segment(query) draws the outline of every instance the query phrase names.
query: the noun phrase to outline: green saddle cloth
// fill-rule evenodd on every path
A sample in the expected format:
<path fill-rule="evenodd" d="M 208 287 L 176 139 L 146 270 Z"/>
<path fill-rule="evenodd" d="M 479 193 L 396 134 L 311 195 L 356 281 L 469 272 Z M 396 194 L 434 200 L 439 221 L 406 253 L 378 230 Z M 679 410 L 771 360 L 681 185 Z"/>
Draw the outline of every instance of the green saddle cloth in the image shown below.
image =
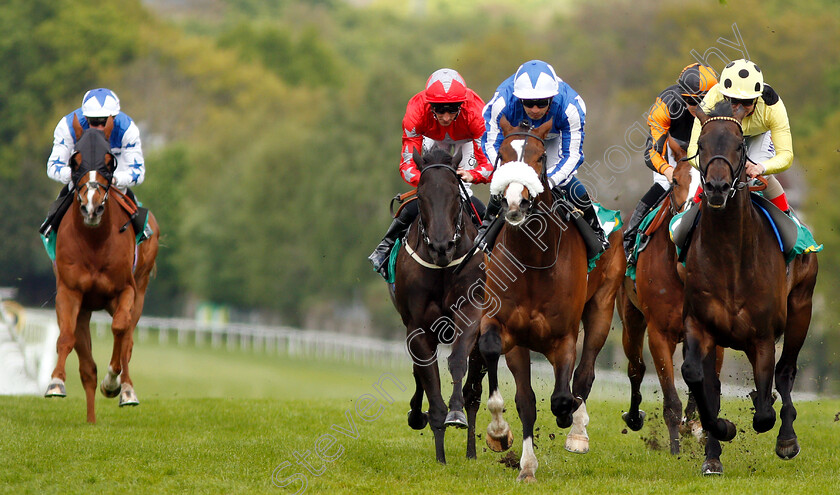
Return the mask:
<path fill-rule="evenodd" d="M 599 203 L 592 202 L 595 209 L 598 219 L 607 238 L 614 232 L 618 230 L 623 226 L 623 222 L 620 211 L 605 208 Z M 597 261 L 603 253 L 603 252 L 588 260 L 588 272 L 591 272 L 595 268 Z"/>
<path fill-rule="evenodd" d="M 813 235 L 810 231 L 798 218 L 794 212 L 790 217 L 796 224 L 798 228 L 796 243 L 793 248 L 786 256 L 785 262 L 788 263 L 794 259 L 796 255 L 801 254 L 815 252 L 819 252 L 823 250 L 823 244 L 817 244 Z M 684 212 L 674 216 L 669 225 L 669 232 L 673 241 L 673 235 L 674 229 L 682 217 L 687 212 Z M 678 257 L 681 253 L 681 249 L 677 246 L 677 251 Z"/>
<path fill-rule="evenodd" d="M 642 234 L 652 222 L 662 206 L 661 204 L 652 210 L 643 218 L 638 227 L 636 236 L 633 241 L 632 262 L 628 264 L 625 275 L 635 281 L 636 273 L 636 263 L 641 246 Z"/>

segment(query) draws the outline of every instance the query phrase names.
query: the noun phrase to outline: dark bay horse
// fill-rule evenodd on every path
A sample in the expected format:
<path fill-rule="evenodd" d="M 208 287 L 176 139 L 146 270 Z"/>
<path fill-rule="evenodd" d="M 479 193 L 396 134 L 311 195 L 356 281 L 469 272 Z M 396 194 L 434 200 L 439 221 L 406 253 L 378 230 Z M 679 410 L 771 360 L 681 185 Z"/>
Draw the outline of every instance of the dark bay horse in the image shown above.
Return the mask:
<path fill-rule="evenodd" d="M 685 337 L 682 312 L 683 304 L 683 281 L 679 273 L 675 247 L 669 237 L 668 226 L 674 215 L 688 208 L 699 181 L 699 176 L 688 161 L 680 161 L 674 171 L 672 185 L 662 205 L 661 220 L 652 222 L 661 224 L 651 234 L 646 248 L 638 254 L 635 283 L 631 277 L 626 277 L 618 298 L 618 309 L 623 325 L 622 340 L 625 354 L 628 359 L 628 375 L 631 385 L 631 401 L 629 409 L 622 417 L 630 429 L 637 431 L 643 426 L 645 414 L 639 408 L 642 398 L 640 388 L 646 369 L 643 356 L 644 337 L 647 330 L 649 348 L 663 393 L 663 415 L 668 431 L 671 454 L 677 454 L 680 450 L 680 426 L 685 423 L 681 416 L 682 405 L 674 383 L 673 357 L 677 344 L 683 342 Z M 696 412 L 696 403 L 693 396 L 689 396 L 684 418 L 689 419 L 686 423 L 686 428 L 699 436 L 700 425 L 693 418 Z M 717 362 L 718 375 L 722 362 L 723 352 L 720 347 Z"/>
<path fill-rule="evenodd" d="M 116 165 L 108 140 L 113 129 L 113 120 L 109 117 L 104 131 L 94 128 L 83 130 L 74 117 L 74 127 L 77 138 L 76 151 L 69 160 L 72 174 L 74 201 L 58 228 L 54 271 L 56 278 L 56 311 L 60 333 L 57 343 L 58 359 L 45 397 L 65 397 L 65 361 L 74 348 L 79 358 L 80 373 L 86 397 L 88 422 L 95 423 L 94 401 L 98 369 L 93 359 L 89 324 L 92 311 L 106 309 L 112 316 L 113 350 L 107 373 L 100 386 L 102 394 L 110 398 L 120 395 L 120 406 L 138 404 L 128 366 L 133 346 L 133 332 L 142 311 L 146 291 L 158 249 L 159 228 L 150 212 L 148 223 L 155 234 L 136 247 L 134 234 L 129 222 L 129 214 L 117 203 L 111 181 Z"/>
<path fill-rule="evenodd" d="M 407 423 L 414 429 L 423 429 L 428 423 L 434 435 L 436 459 L 445 464 L 444 437 L 446 426 L 467 427 L 467 458 L 476 458 L 474 424 L 480 401 L 483 363 L 476 347 L 477 329 L 484 301 L 484 275 L 479 257 L 472 257 L 459 272 L 455 272 L 473 243 L 477 230 L 468 212 L 472 205 L 462 195 L 463 187 L 453 164 L 460 161 L 460 153 L 454 158 L 442 149 L 434 149 L 421 158 L 416 153 L 414 159 L 421 171 L 417 192 L 419 215 L 409 228 L 403 247 L 397 255 L 394 285 L 394 303 L 406 327 L 408 350 L 412 358 L 416 389 L 410 403 Z M 443 402 L 437 356 L 438 344 L 451 344 L 451 352 L 447 361 L 454 385 L 448 406 Z M 422 411 L 424 392 L 429 402 L 428 414 Z M 461 385 L 469 365 L 469 374 L 462 390 Z"/>
<path fill-rule="evenodd" d="M 533 481 L 538 464 L 534 451 L 534 424 L 536 420 L 536 399 L 530 380 L 530 349 L 544 354 L 555 370 L 555 385 L 550 404 L 558 425 L 563 428 L 571 426 L 574 419 L 582 423 L 585 412 L 580 398 L 575 398 L 569 385 L 575 363 L 577 337 L 587 295 L 587 257 L 583 239 L 577 228 L 569 228 L 561 213 L 553 208 L 553 197 L 545 173 L 545 137 L 552 126 L 550 121 L 535 129 L 524 126 L 514 128 L 504 117 L 499 124 L 505 136 L 499 151 L 502 163 L 496 170 L 490 192 L 503 194 L 506 209 L 504 225 L 498 235 L 496 244 L 486 263 L 486 297 L 488 301 L 481 319 L 479 347 L 488 369 L 489 391 L 488 405 L 492 418 L 487 430 L 486 442 L 492 450 L 501 451 L 510 447 L 514 437 L 503 417 L 504 401 L 498 388 L 498 360 L 503 353 L 517 385 L 515 400 L 523 429 L 523 449 L 518 480 Z M 614 301 L 609 301 L 611 314 Z"/>
<path fill-rule="evenodd" d="M 729 103 L 721 102 L 709 116 L 699 109 L 697 115 L 702 124 L 698 145 L 698 161 L 703 181 L 704 195 L 700 218 L 687 253 L 685 293 L 683 312 L 686 335 L 685 356 L 682 374 L 697 402 L 703 428 L 707 431 L 706 457 L 701 470 L 706 474 L 722 474 L 720 442 L 734 439 L 736 428 L 730 421 L 720 418 L 720 383 L 715 375 L 716 345 L 743 351 L 752 365 L 756 389 L 752 395 L 754 407 L 753 428 L 760 433 L 770 430 L 776 421 L 772 392 L 773 381 L 782 400 L 780 428 L 775 450 L 780 459 L 792 459 L 800 450 L 793 424 L 797 414 L 790 395 L 797 370 L 797 358 L 807 334 L 811 317 L 812 299 L 818 268 L 816 254 L 799 254 L 787 265 L 767 218 L 753 206 L 745 184 L 747 159 L 741 122 L 746 110 L 739 105 L 733 110 Z M 774 372 L 775 342 L 784 336 L 782 352 Z"/>

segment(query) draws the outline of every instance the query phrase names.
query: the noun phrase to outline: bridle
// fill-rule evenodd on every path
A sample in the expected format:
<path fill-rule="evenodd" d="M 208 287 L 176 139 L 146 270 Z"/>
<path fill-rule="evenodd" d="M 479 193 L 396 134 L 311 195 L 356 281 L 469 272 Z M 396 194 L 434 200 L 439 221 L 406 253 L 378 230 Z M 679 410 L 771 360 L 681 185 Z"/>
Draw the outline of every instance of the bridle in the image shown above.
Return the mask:
<path fill-rule="evenodd" d="M 464 208 L 463 201 L 459 201 L 459 209 L 455 223 L 455 232 L 452 240 L 456 245 L 461 238 L 464 225 L 464 217 L 463 212 Z M 452 166 L 445 164 L 432 164 L 424 167 L 421 172 L 421 176 L 428 170 L 432 169 L 443 168 L 452 172 L 455 176 L 461 188 L 465 189 L 457 173 Z M 431 247 L 431 242 L 423 222 L 422 214 L 418 216 L 418 225 L 421 237 L 427 247 Z M 418 201 L 422 204 L 422 199 L 418 194 Z"/>
<path fill-rule="evenodd" d="M 541 166 L 541 171 L 539 175 L 541 182 L 547 183 L 547 170 L 546 172 L 547 155 L 545 139 L 538 136 L 530 131 L 521 131 L 513 132 L 505 136 L 503 142 L 511 138 L 519 136 L 524 137 L 523 150 L 529 138 L 532 138 L 540 142 L 543 147 L 543 152 L 538 160 Z M 505 164 L 501 162 L 501 153 L 498 153 L 495 160 L 494 171 Z M 532 201 L 528 209 L 527 214 L 529 215 L 535 212 L 536 202 Z M 535 198 L 532 195 L 530 199 Z"/>
<path fill-rule="evenodd" d="M 728 198 L 733 198 L 737 191 L 747 187 L 748 183 L 739 179 L 746 166 L 747 158 L 746 149 L 741 122 L 733 117 L 721 116 L 715 116 L 708 119 L 701 125 L 701 129 L 705 127 L 709 122 L 722 120 L 736 123 L 742 135 L 742 142 L 739 150 L 740 156 L 737 168 L 733 166 L 732 162 L 725 156 L 721 155 L 715 155 L 708 159 L 705 164 L 700 164 L 701 180 L 701 184 L 704 191 L 706 183 L 706 173 L 710 164 L 716 160 L 723 160 L 728 166 L 732 175 L 732 181 L 728 195 Z M 696 157 L 700 153 L 698 145 L 698 151 Z"/>
<path fill-rule="evenodd" d="M 88 180 L 86 183 L 83 176 L 75 185 L 77 198 L 80 204 L 84 204 L 84 199 L 82 195 L 82 189 L 98 191 L 96 190 L 104 189 L 102 201 L 97 205 L 97 209 L 104 206 L 107 202 L 111 186 L 111 181 L 109 181 L 104 185 L 95 180 Z M 84 174 L 89 176 L 89 172 Z M 99 175 L 103 174 L 95 172 Z M 108 177 L 102 176 L 106 178 Z"/>

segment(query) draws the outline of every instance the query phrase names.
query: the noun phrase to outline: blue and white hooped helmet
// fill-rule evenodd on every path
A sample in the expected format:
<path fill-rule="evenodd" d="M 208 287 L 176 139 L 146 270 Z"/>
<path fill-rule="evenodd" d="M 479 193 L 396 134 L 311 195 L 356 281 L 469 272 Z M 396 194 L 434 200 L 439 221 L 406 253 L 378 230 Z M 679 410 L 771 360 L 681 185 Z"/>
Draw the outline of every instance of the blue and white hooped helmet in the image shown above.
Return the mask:
<path fill-rule="evenodd" d="M 514 78 L 514 96 L 520 99 L 542 99 L 552 97 L 559 93 L 559 86 L 556 74 L 552 66 L 545 62 L 538 60 L 532 60 L 521 65 L 517 71 Z"/>
<path fill-rule="evenodd" d="M 85 117 L 101 117 L 116 116 L 120 111 L 120 104 L 119 99 L 113 91 L 104 88 L 90 90 L 84 95 L 82 103 L 82 112 Z"/>

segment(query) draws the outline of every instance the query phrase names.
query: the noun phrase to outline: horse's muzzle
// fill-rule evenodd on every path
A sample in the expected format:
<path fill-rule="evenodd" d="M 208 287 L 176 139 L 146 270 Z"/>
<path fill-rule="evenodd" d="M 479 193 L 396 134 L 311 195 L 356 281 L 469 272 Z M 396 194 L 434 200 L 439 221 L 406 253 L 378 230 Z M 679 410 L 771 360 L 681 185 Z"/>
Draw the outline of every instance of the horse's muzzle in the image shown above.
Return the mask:
<path fill-rule="evenodd" d="M 456 244 L 454 240 L 451 240 L 446 242 L 433 242 L 429 244 L 429 252 L 434 264 L 441 267 L 446 267 L 453 260 L 455 251 Z"/>
<path fill-rule="evenodd" d="M 527 199 L 523 199 L 517 203 L 519 204 L 512 204 L 508 205 L 508 209 L 505 215 L 506 221 L 513 226 L 516 226 L 522 223 L 525 219 L 532 203 Z"/>
<path fill-rule="evenodd" d="M 707 204 L 713 208 L 721 208 L 725 207 L 727 199 L 731 192 L 732 186 L 729 182 L 725 181 L 714 180 L 712 181 L 707 181 L 704 186 L 704 192 L 707 198 Z"/>

